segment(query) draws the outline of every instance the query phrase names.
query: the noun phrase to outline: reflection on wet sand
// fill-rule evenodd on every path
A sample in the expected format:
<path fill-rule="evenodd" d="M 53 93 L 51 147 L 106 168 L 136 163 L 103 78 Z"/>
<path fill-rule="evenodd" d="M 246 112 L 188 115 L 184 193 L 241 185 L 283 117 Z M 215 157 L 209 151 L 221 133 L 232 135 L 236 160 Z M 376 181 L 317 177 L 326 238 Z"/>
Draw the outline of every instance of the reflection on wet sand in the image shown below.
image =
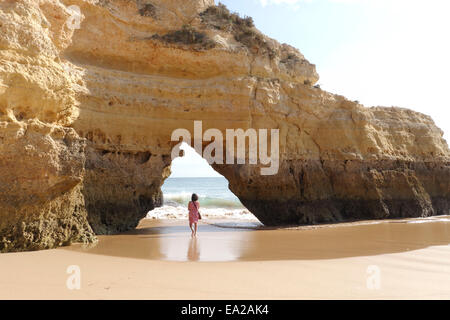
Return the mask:
<path fill-rule="evenodd" d="M 198 238 L 194 237 L 190 240 L 189 248 L 187 256 L 187 260 L 192 261 L 199 261 L 200 259 L 200 249 L 198 245 Z"/>
<path fill-rule="evenodd" d="M 436 218 L 426 219 L 394 220 L 378 222 L 341 224 L 290 229 L 279 229 L 249 228 L 255 226 L 239 222 L 210 222 L 199 226 L 199 238 L 191 238 L 189 229 L 184 221 L 143 220 L 137 229 L 130 233 L 114 236 L 101 236 L 97 245 L 86 249 L 78 244 L 65 249 L 101 255 L 118 256 L 142 259 L 178 261 L 233 261 L 296 260 L 328 259 L 361 256 L 366 256 L 409 251 L 437 245 L 448 245 L 450 241 L 450 216 Z"/>

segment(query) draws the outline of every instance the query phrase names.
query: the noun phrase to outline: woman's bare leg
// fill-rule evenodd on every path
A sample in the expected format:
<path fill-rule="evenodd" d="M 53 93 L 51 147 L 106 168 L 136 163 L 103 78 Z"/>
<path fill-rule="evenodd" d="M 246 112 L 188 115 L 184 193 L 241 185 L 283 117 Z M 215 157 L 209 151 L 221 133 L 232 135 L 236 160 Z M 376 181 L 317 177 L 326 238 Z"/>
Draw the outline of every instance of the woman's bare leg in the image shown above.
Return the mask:
<path fill-rule="evenodd" d="M 193 223 L 190 223 L 189 226 L 191 230 L 191 236 L 194 236 L 195 235 L 193 227 Z"/>
<path fill-rule="evenodd" d="M 197 235 L 197 231 L 198 225 L 196 222 L 194 225 L 195 233 L 194 231 L 194 236 L 196 236 Z"/>

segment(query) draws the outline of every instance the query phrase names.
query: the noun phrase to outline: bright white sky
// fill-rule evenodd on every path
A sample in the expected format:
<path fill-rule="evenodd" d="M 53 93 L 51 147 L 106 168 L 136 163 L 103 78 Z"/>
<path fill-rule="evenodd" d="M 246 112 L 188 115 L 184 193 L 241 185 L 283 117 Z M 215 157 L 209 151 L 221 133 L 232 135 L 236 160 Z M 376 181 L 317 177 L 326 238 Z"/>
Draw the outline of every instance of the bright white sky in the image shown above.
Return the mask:
<path fill-rule="evenodd" d="M 450 103 L 447 96 L 450 92 L 448 78 L 450 74 L 450 0 L 445 0 L 221 0 L 229 9 L 254 18 L 256 26 L 263 32 L 281 42 L 288 43 L 298 48 L 310 62 L 316 64 L 322 89 L 343 95 L 353 100 L 358 100 L 367 106 L 396 106 L 409 108 L 432 116 L 439 127 L 444 130 L 446 140 L 450 141 Z M 188 151 L 186 157 L 174 161 L 172 168 L 173 176 L 207 176 L 218 175 L 193 151 Z"/>

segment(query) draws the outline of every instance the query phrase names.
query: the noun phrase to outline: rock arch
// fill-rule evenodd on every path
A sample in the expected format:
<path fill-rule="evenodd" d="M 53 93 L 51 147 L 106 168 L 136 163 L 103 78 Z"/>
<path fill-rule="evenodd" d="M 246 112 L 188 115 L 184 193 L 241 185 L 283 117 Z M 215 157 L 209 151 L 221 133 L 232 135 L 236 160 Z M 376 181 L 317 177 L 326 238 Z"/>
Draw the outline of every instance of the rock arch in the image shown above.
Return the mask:
<path fill-rule="evenodd" d="M 170 134 L 176 128 L 192 128 L 194 120 L 203 120 L 204 128 L 233 129 L 280 129 L 280 170 L 276 176 L 259 176 L 257 165 L 214 165 L 215 169 L 229 180 L 231 190 L 263 223 L 271 225 L 296 224 L 449 214 L 450 186 L 450 151 L 441 131 L 428 116 L 401 108 L 366 107 L 313 86 L 319 79 L 314 67 L 296 48 L 280 44 L 256 31 L 250 20 L 224 19 L 236 23 L 225 27 L 216 9 L 205 12 L 214 1 L 195 0 L 171 1 L 71 1 L 82 13 L 80 29 L 69 29 L 66 23 L 71 14 L 64 0 L 0 2 L 0 14 L 7 27 L 0 35 L 2 46 L 0 57 L 5 63 L 0 66 L 0 178 L 0 251 L 11 251 L 49 248 L 77 241 L 93 241 L 96 234 L 121 232 L 134 227 L 147 211 L 160 204 L 162 182 L 169 174 L 171 147 Z"/>

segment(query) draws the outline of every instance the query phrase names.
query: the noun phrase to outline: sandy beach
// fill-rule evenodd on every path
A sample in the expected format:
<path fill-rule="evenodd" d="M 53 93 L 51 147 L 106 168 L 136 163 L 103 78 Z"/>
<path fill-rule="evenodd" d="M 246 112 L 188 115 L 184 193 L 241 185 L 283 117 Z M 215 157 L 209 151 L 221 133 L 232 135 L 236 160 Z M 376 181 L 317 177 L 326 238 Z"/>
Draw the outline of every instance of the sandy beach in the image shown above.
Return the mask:
<path fill-rule="evenodd" d="M 101 236 L 97 245 L 88 248 L 79 244 L 48 251 L 0 254 L 0 299 L 450 299 L 450 216 L 436 218 L 351 223 L 286 229 L 264 229 L 254 222 L 211 220 L 202 222 L 198 239 L 191 239 L 185 221 L 175 220 L 142 220 L 137 230 L 117 236 Z M 68 266 L 79 266 L 81 286 L 79 290 L 69 290 L 65 282 L 71 275 L 67 273 Z"/>

